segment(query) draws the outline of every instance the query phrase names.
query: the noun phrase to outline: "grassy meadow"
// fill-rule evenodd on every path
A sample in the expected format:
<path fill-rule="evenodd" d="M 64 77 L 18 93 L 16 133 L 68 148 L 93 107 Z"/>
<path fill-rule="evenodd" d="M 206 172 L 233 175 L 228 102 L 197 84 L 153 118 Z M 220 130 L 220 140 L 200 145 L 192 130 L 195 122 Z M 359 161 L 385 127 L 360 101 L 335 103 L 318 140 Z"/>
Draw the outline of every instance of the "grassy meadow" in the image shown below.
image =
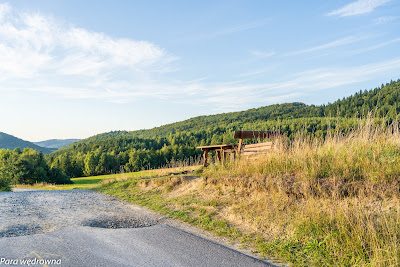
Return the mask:
<path fill-rule="evenodd" d="M 205 170 L 206 183 L 215 185 L 225 194 L 232 194 L 228 199 L 231 204 L 232 212 L 230 220 L 232 224 L 246 224 L 260 234 L 265 241 L 258 249 L 266 254 L 275 256 L 297 265 L 332 266 L 400 266 L 400 137 L 397 124 L 375 126 L 369 121 L 365 121 L 346 136 L 338 132 L 324 139 L 302 136 L 297 137 L 292 143 L 282 140 L 276 144 L 275 151 L 257 159 L 236 161 L 226 168 L 218 166 Z"/>
<path fill-rule="evenodd" d="M 137 172 L 118 174 L 103 175 L 86 177 L 71 178 L 72 184 L 64 184 L 60 185 L 45 183 L 36 183 L 32 185 L 22 184 L 13 185 L 13 188 L 27 188 L 45 190 L 60 190 L 83 189 L 92 189 L 98 186 L 103 182 L 110 180 L 114 181 L 119 180 L 123 180 L 136 178 L 140 177 L 140 178 L 156 176 L 156 172 L 143 171 L 141 172 Z"/>
<path fill-rule="evenodd" d="M 358 127 L 343 135 L 338 131 L 323 139 L 300 134 L 293 140 L 282 139 L 277 141 L 273 152 L 262 155 L 256 158 L 241 158 L 225 165 L 216 164 L 196 171 L 190 176 L 165 177 L 150 179 L 132 179 L 103 183 L 97 190 L 152 209 L 187 222 L 247 246 L 260 255 L 294 266 L 400 266 L 400 136 L 397 124 L 374 125 L 371 121 L 362 121 Z"/>
<path fill-rule="evenodd" d="M 160 169 L 148 170 L 136 172 L 131 172 L 114 174 L 93 176 L 85 177 L 71 178 L 72 184 L 60 184 L 40 183 L 36 183 L 32 185 L 24 184 L 18 184 L 11 186 L 14 188 L 21 188 L 47 190 L 60 190 L 83 189 L 94 189 L 100 185 L 112 181 L 116 181 L 132 179 L 139 179 L 164 176 L 168 175 L 170 173 L 188 171 L 192 171 L 199 168 L 199 166 L 181 166 L 183 167 L 166 168 Z"/>

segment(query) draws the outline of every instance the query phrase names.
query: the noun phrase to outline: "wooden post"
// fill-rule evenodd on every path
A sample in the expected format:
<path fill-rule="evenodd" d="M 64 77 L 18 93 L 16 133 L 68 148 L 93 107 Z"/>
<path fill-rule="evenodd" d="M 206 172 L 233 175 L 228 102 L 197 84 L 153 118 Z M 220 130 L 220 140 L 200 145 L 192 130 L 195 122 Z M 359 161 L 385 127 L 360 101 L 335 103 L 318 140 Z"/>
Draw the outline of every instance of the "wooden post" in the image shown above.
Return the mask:
<path fill-rule="evenodd" d="M 204 150 L 204 167 L 208 166 L 207 165 L 208 150 L 206 150 L 208 149 Z"/>
<path fill-rule="evenodd" d="M 221 161 L 221 152 L 222 151 L 218 150 L 216 151 L 218 160 Z"/>
<path fill-rule="evenodd" d="M 226 160 L 226 156 L 228 152 L 227 153 L 224 149 L 223 153 L 222 164 L 224 167 Z"/>
<path fill-rule="evenodd" d="M 243 139 L 241 137 L 239 140 L 238 150 L 238 154 L 242 153 L 241 152 L 242 147 L 242 143 Z"/>

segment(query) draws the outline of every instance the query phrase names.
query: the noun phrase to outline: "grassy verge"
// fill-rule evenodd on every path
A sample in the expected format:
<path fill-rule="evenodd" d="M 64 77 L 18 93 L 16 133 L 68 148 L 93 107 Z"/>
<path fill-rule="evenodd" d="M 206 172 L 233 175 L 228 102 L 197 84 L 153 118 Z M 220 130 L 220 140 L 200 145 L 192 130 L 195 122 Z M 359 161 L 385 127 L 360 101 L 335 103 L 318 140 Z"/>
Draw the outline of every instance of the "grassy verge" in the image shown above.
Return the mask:
<path fill-rule="evenodd" d="M 199 166 L 186 166 L 184 167 L 179 167 L 160 169 L 142 171 L 136 172 L 117 174 L 102 175 L 96 176 L 73 178 L 71 180 L 73 184 L 68 184 L 60 185 L 45 183 L 37 183 L 32 185 L 22 184 L 18 184 L 11 186 L 14 188 L 22 188 L 46 190 L 60 190 L 83 189 L 92 189 L 96 188 L 100 184 L 107 181 L 115 181 L 131 179 L 136 178 L 144 178 L 165 176 L 172 173 L 189 172 L 199 168 Z M 4 186 L 4 191 L 10 191 L 12 188 Z M 3 189 L 1 181 L 0 182 L 0 189 Z"/>
<path fill-rule="evenodd" d="M 114 181 L 102 184 L 97 190 L 149 208 L 200 227 L 216 234 L 230 238 L 250 247 L 261 255 L 279 259 L 294 266 L 400 266 L 400 137 L 397 124 L 392 127 L 373 127 L 369 124 L 365 124 L 345 135 L 338 133 L 323 140 L 311 137 L 300 136 L 293 141 L 281 140 L 276 144 L 275 151 L 251 160 L 244 157 L 225 166 L 213 165 L 203 170 L 202 177 L 195 179 L 188 177 L 167 177 L 143 180 L 136 178 L 123 181 Z"/>
<path fill-rule="evenodd" d="M 263 252 L 281 258 L 294 265 L 309 266 L 400 266 L 400 142 L 399 125 L 388 125 L 374 126 L 364 121 L 358 128 L 345 135 L 338 133 L 323 140 L 317 138 L 301 136 L 292 141 L 281 140 L 276 144 L 275 151 L 253 160 L 244 159 L 234 162 L 225 168 L 217 165 L 205 170 L 204 174 L 207 178 L 207 183 L 220 187 L 221 192 L 234 191 L 229 200 L 232 209 L 230 222 L 234 223 L 240 219 L 242 223 L 255 228 L 265 241 L 258 249 Z"/>
<path fill-rule="evenodd" d="M 37 183 L 32 185 L 20 184 L 12 186 L 15 188 L 27 188 L 45 190 L 60 190 L 83 189 L 92 189 L 96 187 L 101 183 L 109 180 L 113 180 L 113 181 L 130 179 L 140 177 L 152 177 L 157 175 L 157 172 L 142 171 L 144 172 L 138 172 L 119 174 L 115 174 L 95 176 L 75 178 L 70 179 L 74 183 L 72 184 L 58 185 L 54 184 L 42 183 Z"/>

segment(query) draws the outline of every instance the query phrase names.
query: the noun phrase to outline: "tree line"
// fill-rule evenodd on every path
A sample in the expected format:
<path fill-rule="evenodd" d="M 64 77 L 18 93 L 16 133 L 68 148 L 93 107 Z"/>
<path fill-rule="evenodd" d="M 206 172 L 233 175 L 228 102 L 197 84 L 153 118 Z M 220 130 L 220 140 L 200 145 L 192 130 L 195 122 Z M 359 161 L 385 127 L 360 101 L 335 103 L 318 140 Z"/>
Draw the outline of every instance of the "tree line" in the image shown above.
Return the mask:
<path fill-rule="evenodd" d="M 9 190 L 10 184 L 32 184 L 42 182 L 60 184 L 72 183 L 69 177 L 60 169 L 55 167 L 50 167 L 42 152 L 38 152 L 34 149 L 28 148 L 22 149 L 17 148 L 13 150 L 5 149 L 0 150 L 0 191 Z"/>
<path fill-rule="evenodd" d="M 77 177 L 116 173 L 123 171 L 129 172 L 162 167 L 172 161 L 182 161 L 186 159 L 200 157 L 203 152 L 195 147 L 203 145 L 237 143 L 233 138 L 234 130 L 280 130 L 291 139 L 298 133 L 315 135 L 322 138 L 331 132 L 336 131 L 345 132 L 357 126 L 362 119 L 372 114 L 378 123 L 383 118 L 389 122 L 399 118 L 400 107 L 397 105 L 400 101 L 400 79 L 372 90 L 360 91 L 351 96 L 326 105 L 316 106 L 297 102 L 273 105 L 243 111 L 196 117 L 191 119 L 147 130 L 129 131 L 116 131 L 97 135 L 62 148 L 46 156 L 32 150 L 16 151 L 5 150 L 0 152 L 0 166 L 2 173 L 7 173 L 7 177 L 18 183 L 30 183 L 38 181 L 58 182 L 68 182 L 69 177 Z"/>

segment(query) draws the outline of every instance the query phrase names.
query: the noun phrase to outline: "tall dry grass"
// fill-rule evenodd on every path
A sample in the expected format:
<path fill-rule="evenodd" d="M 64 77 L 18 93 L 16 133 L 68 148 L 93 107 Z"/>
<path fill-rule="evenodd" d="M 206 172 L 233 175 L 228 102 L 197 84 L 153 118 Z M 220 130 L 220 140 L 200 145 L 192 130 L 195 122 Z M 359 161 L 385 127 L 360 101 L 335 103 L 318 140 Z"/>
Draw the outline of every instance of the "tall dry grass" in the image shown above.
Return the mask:
<path fill-rule="evenodd" d="M 197 166 L 201 165 L 203 160 L 203 156 L 202 155 L 199 155 L 195 156 L 190 156 L 192 157 L 177 160 L 173 158 L 170 160 L 166 160 L 166 162 L 161 168 L 161 169 L 170 168 L 176 168 L 193 166 Z"/>
<path fill-rule="evenodd" d="M 274 150 L 255 159 L 242 158 L 229 163 L 225 167 L 216 164 L 204 170 L 207 185 L 217 186 L 230 193 L 231 212 L 236 216 L 229 215 L 231 222 L 246 223 L 263 236 L 259 249 L 268 254 L 272 254 L 296 265 L 331 266 L 400 266 L 400 136 L 398 122 L 374 125 L 372 119 L 362 120 L 357 128 L 345 134 L 338 132 L 323 139 L 301 134 L 291 141 L 286 139 L 277 140 Z"/>

